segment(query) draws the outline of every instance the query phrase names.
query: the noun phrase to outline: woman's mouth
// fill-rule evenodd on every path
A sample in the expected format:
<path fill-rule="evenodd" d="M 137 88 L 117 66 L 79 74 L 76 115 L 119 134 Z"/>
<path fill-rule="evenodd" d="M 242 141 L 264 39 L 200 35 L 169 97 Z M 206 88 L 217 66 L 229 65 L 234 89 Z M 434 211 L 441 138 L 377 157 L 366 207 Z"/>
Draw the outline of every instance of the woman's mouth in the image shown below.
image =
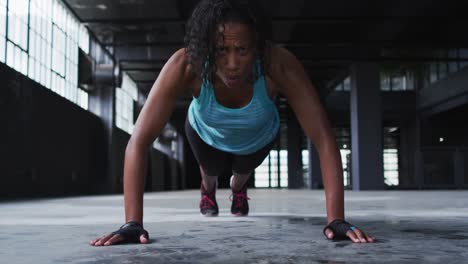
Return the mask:
<path fill-rule="evenodd" d="M 226 78 L 226 82 L 230 85 L 236 84 L 239 80 L 239 77 L 237 76 L 227 76 Z"/>

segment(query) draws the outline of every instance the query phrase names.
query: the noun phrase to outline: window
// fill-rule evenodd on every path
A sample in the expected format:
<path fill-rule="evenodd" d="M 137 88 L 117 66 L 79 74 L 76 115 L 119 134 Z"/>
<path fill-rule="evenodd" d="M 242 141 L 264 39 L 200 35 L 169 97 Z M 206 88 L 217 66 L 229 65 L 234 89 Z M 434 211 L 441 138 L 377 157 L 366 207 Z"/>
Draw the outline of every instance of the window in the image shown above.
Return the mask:
<path fill-rule="evenodd" d="M 397 149 L 391 148 L 393 149 L 384 149 L 383 157 L 384 173 L 384 181 L 386 185 L 391 186 L 396 186 L 399 184 L 398 163 L 398 149 Z"/>
<path fill-rule="evenodd" d="M 54 25 L 53 28 L 53 40 L 52 51 L 53 49 L 52 56 L 52 70 L 56 72 L 58 74 L 63 77 L 65 76 L 65 52 L 66 36 L 64 32 L 56 25 Z"/>
<path fill-rule="evenodd" d="M 89 34 L 86 28 L 82 25 L 80 25 L 79 28 L 79 47 L 88 54 L 89 54 L 89 45 L 90 41 L 89 38 Z"/>
<path fill-rule="evenodd" d="M 78 91 L 78 47 L 82 47 L 85 51 L 89 53 L 89 35 L 86 28 L 67 10 L 60 0 L 0 0 L 0 62 L 4 62 L 9 66 L 27 76 L 51 90 L 86 109 L 88 104 L 88 94 L 84 91 Z"/>
<path fill-rule="evenodd" d="M 2 55 L 2 61 L 6 61 L 9 66 L 26 75 L 28 67 L 28 58 L 27 54 L 28 44 L 28 16 L 29 0 L 19 0 L 17 1 L 9 1 L 6 12 L 7 16 L 8 26 L 6 33 L 6 39 L 0 46 L 5 47 L 5 43 L 7 51 L 6 54 L 7 58 L 5 59 Z M 4 1 L 1 5 L 3 9 L 2 14 L 4 14 L 5 8 Z M 5 27 L 0 34 L 5 35 Z M 5 21 L 3 16 L 1 20 Z M 3 22 L 2 26 L 5 26 Z"/>
<path fill-rule="evenodd" d="M 88 93 L 80 89 L 77 89 L 77 98 L 76 100 L 78 105 L 82 107 L 83 109 L 87 110 L 88 108 L 88 101 L 89 103 Z"/>
<path fill-rule="evenodd" d="M 446 62 L 439 62 L 438 65 L 438 79 L 443 79 L 447 76 L 448 72 L 448 66 Z"/>
<path fill-rule="evenodd" d="M 349 167 L 351 160 L 351 151 L 350 149 L 342 148 L 340 150 L 340 154 L 342 163 L 343 171 L 343 183 L 345 187 L 347 187 L 351 185 L 350 172 L 350 165 Z"/>
<path fill-rule="evenodd" d="M 255 170 L 255 187 L 268 187 L 266 188 L 288 187 L 288 177 L 287 150 L 280 150 L 278 156 L 278 150 L 271 150 L 270 153 L 260 166 Z M 277 169 L 279 164 L 279 170 Z"/>
<path fill-rule="evenodd" d="M 255 187 L 271 187 L 269 181 L 270 183 L 271 171 L 270 173 L 271 167 L 271 156 L 268 156 L 263 162 L 260 166 L 255 169 Z"/>
<path fill-rule="evenodd" d="M 450 74 L 455 73 L 459 71 L 464 67 L 468 65 L 468 49 L 451 49 L 447 50 L 442 50 L 437 53 L 441 59 L 441 61 L 426 63 L 424 70 L 425 87 L 433 83 L 445 78 Z"/>
<path fill-rule="evenodd" d="M 413 71 L 400 65 L 386 64 L 381 66 L 380 77 L 381 91 L 403 91 L 414 90 L 415 84 L 414 86 L 415 80 Z"/>
<path fill-rule="evenodd" d="M 456 61 L 452 61 L 448 63 L 448 69 L 449 73 L 453 73 L 458 71 L 459 67 L 458 62 Z M 449 49 L 448 55 L 450 59 L 457 59 L 458 57 L 458 50 L 456 49 L 451 49 L 450 51 Z"/>
<path fill-rule="evenodd" d="M 306 188 L 310 188 L 312 186 L 309 186 L 310 181 L 309 176 L 309 153 L 308 149 L 304 149 L 301 151 L 302 165 L 302 171 L 303 175 L 304 185 Z"/>
<path fill-rule="evenodd" d="M 346 91 L 351 91 L 351 79 L 349 75 L 343 82 L 343 90 Z"/>
<path fill-rule="evenodd" d="M 6 0 L 0 0 L 0 62 L 5 62 L 6 50 L 6 23 L 7 17 Z"/>
<path fill-rule="evenodd" d="M 381 90 L 384 91 L 390 91 L 391 89 L 391 82 L 390 84 L 391 79 L 389 74 L 385 73 L 381 73 L 380 75 L 381 85 Z"/>
<path fill-rule="evenodd" d="M 51 20 L 52 12 L 52 0 L 46 0 L 42 1 L 38 0 L 31 0 L 30 3 L 31 7 L 29 35 L 30 36 L 29 43 L 29 69 L 28 74 L 30 78 L 40 83 L 47 88 L 51 89 L 51 59 L 50 59 L 52 48 L 52 24 Z"/>
<path fill-rule="evenodd" d="M 468 66 L 468 49 L 459 49 L 458 52 L 459 57 L 457 57 L 464 60 L 460 62 L 459 67 L 462 68 Z"/>
<path fill-rule="evenodd" d="M 341 83 L 336 86 L 335 91 L 350 91 L 351 89 L 351 83 L 350 76 L 348 76 L 348 77 L 344 79 Z"/>
<path fill-rule="evenodd" d="M 14 43 L 20 48 L 24 51 L 27 51 L 28 24 L 28 16 L 29 0 L 16 0 L 12 1 L 8 1 L 8 39 Z"/>
<path fill-rule="evenodd" d="M 343 83 L 339 83 L 335 88 L 335 91 L 344 91 L 344 87 Z"/>
<path fill-rule="evenodd" d="M 134 101 L 138 101 L 138 91 L 137 84 L 125 73 L 123 73 L 122 82 L 121 88 L 116 88 L 116 126 L 130 134 L 133 132 L 134 124 Z"/>

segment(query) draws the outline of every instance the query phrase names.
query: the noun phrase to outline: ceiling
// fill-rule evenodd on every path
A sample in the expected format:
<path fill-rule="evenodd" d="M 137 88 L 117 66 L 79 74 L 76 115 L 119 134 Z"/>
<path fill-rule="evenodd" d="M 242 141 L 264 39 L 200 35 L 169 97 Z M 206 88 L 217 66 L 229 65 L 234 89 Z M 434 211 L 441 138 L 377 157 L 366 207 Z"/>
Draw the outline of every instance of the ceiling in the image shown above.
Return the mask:
<path fill-rule="evenodd" d="M 387 62 L 445 60 L 445 55 L 434 56 L 434 50 L 446 48 L 468 47 L 468 1 L 420 0 L 396 0 L 392 1 L 358 0 L 331 0 L 323 1 L 301 0 L 263 0 L 273 21 L 273 40 L 291 50 L 304 65 L 312 81 L 318 88 L 322 95 L 327 93 L 348 74 L 349 65 L 354 62 L 363 61 Z M 127 71 L 136 82 L 141 90 L 147 93 L 153 84 L 165 62 L 174 51 L 183 46 L 183 41 L 185 22 L 198 1 L 194 0 L 62 0 L 92 32 L 99 41 L 112 52 L 123 70 Z"/>

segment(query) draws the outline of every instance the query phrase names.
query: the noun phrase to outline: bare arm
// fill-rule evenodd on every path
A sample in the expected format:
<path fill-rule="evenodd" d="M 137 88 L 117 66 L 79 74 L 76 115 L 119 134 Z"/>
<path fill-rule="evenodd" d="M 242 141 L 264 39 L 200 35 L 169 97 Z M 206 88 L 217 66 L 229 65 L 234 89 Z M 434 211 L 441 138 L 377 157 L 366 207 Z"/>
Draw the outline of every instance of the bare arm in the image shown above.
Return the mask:
<path fill-rule="evenodd" d="M 180 95 L 189 90 L 193 81 L 195 80 L 195 76 L 186 61 L 185 53 L 185 49 L 179 49 L 168 61 L 163 68 L 153 86 L 146 102 L 137 120 L 134 131 L 129 141 L 125 152 L 124 171 L 124 193 L 125 215 L 125 228 L 119 229 L 117 233 L 113 232 L 89 242 L 94 246 L 106 246 L 115 244 L 127 239 L 127 241 L 144 243 L 148 243 L 148 232 L 143 229 L 143 208 L 144 178 L 147 159 L 147 150 L 158 136 L 168 120 L 173 111 L 176 101 Z"/>
<path fill-rule="evenodd" d="M 186 62 L 185 55 L 185 50 L 181 49 L 174 54 L 168 61 L 163 68 L 153 86 L 146 102 L 136 122 L 134 131 L 128 143 L 125 154 L 124 171 L 124 189 L 125 211 L 125 218 L 126 222 L 131 221 L 142 223 L 143 219 L 143 204 L 144 180 L 147 158 L 147 149 L 159 135 L 172 113 L 177 99 L 182 94 L 188 89 L 195 76 L 191 71 Z"/>
<path fill-rule="evenodd" d="M 272 51 L 272 56 L 271 65 L 269 73 L 274 82 L 279 88 L 279 92 L 286 96 L 304 131 L 311 140 L 317 149 L 320 158 L 320 162 L 326 197 L 327 219 L 328 224 L 335 219 L 344 219 L 344 192 L 341 160 L 339 152 L 330 123 L 314 87 L 305 72 L 300 62 L 288 51 L 282 48 L 274 47 Z"/>
<path fill-rule="evenodd" d="M 325 234 L 328 239 L 333 239 L 337 236 L 348 236 L 353 242 L 360 243 L 375 242 L 374 238 L 360 229 L 344 221 L 344 188 L 343 184 L 342 165 L 338 147 L 329 121 L 315 89 L 306 74 L 303 67 L 293 54 L 283 48 L 275 47 L 272 51 L 271 67 L 269 72 L 274 82 L 279 88 L 279 92 L 286 96 L 302 127 L 306 134 L 312 141 L 316 147 L 319 154 L 323 180 L 325 188 L 327 215 L 327 226 L 324 231 Z M 341 219 L 342 221 L 332 222 L 337 219 Z M 337 228 L 339 224 L 342 228 Z"/>

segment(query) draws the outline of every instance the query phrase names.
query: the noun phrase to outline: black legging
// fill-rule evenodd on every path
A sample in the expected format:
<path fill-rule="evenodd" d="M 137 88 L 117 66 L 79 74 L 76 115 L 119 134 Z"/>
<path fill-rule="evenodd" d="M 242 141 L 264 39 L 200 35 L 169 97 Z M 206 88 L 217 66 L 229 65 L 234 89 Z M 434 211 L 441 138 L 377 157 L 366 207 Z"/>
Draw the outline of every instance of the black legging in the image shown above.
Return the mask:
<path fill-rule="evenodd" d="M 261 149 L 251 154 L 243 155 L 239 155 L 223 151 L 215 148 L 205 143 L 191 126 L 187 118 L 185 122 L 185 130 L 187 138 L 197 161 L 204 171 L 209 176 L 219 176 L 228 165 L 233 173 L 243 175 L 251 172 L 261 164 L 268 155 L 276 140 L 274 140 Z"/>

